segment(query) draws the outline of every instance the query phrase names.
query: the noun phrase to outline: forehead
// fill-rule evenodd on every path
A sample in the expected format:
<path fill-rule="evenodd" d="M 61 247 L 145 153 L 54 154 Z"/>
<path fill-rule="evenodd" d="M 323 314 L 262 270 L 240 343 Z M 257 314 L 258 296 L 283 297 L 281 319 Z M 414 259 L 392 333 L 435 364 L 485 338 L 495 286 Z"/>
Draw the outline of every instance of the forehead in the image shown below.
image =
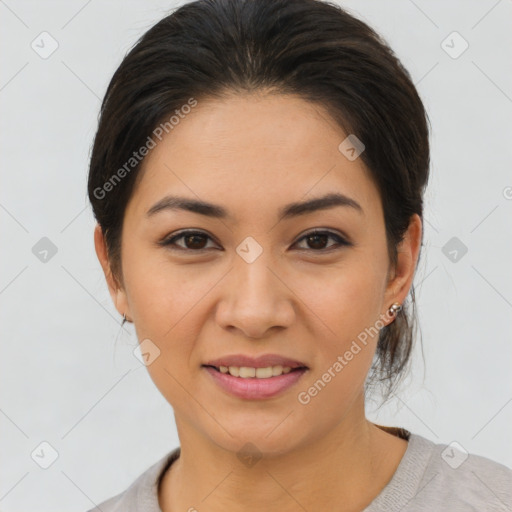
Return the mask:
<path fill-rule="evenodd" d="M 337 192 L 353 198 L 366 210 L 374 208 L 378 193 L 361 158 L 351 161 L 339 151 L 339 145 L 347 136 L 322 106 L 308 102 L 296 96 L 279 94 L 248 94 L 229 96 L 222 100 L 210 99 L 201 101 L 166 134 L 147 155 L 143 162 L 140 180 L 133 194 L 131 207 L 146 211 L 165 195 L 177 193 L 213 203 L 229 203 L 228 209 L 250 210 L 251 206 L 274 205 L 278 208 L 285 203 L 295 202 Z"/>

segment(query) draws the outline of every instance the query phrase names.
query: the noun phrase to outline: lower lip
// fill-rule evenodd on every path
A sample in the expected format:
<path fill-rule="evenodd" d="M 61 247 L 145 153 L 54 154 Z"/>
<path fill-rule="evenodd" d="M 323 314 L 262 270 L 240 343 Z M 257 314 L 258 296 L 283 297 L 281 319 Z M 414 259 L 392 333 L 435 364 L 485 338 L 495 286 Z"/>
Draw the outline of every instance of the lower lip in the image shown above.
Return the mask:
<path fill-rule="evenodd" d="M 264 399 L 273 397 L 287 390 L 297 382 L 307 370 L 305 368 L 277 376 L 263 379 L 255 378 L 245 378 L 235 377 L 229 374 L 225 374 L 210 367 L 203 367 L 213 378 L 216 383 L 224 390 L 240 398 L 247 399 Z"/>

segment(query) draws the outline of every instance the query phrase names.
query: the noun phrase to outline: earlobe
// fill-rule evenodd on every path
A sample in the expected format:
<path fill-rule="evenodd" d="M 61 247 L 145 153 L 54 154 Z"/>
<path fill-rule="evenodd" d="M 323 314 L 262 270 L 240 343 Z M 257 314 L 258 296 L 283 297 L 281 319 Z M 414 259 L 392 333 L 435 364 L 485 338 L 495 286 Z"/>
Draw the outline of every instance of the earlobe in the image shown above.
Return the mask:
<path fill-rule="evenodd" d="M 112 300 L 118 312 L 122 315 L 129 316 L 129 312 L 125 292 L 118 282 L 112 272 L 106 242 L 100 225 L 97 224 L 94 231 L 94 241 L 96 254 L 101 265 Z"/>

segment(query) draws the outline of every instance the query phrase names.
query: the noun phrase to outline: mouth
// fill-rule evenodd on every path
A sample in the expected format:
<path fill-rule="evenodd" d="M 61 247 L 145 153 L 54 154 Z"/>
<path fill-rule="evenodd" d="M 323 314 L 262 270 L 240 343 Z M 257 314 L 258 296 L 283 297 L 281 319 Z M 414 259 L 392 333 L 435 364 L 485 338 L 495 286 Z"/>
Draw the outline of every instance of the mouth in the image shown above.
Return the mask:
<path fill-rule="evenodd" d="M 250 359 L 248 366 L 248 358 L 238 356 L 228 358 L 224 358 L 220 361 L 209 362 L 201 366 L 218 388 L 231 396 L 246 400 L 259 400 L 268 399 L 282 394 L 293 387 L 310 369 L 301 363 L 287 359 L 268 356 L 257 359 Z M 244 364 L 247 366 L 237 366 L 231 363 L 236 360 L 237 364 Z M 273 364 L 278 360 L 281 364 Z"/>
<path fill-rule="evenodd" d="M 206 360 L 202 366 L 211 367 L 223 374 L 229 374 L 235 377 L 248 378 L 268 378 L 290 372 L 294 370 L 308 368 L 306 364 L 298 360 L 277 354 L 272 354 L 268 353 L 255 357 L 243 354 L 237 354 L 227 355 L 211 360 Z"/>
<path fill-rule="evenodd" d="M 212 369 L 219 373 L 229 375 L 236 378 L 247 379 L 268 379 L 295 372 L 307 370 L 309 368 L 305 366 L 297 366 L 293 368 L 289 366 L 277 365 L 262 367 L 250 367 L 244 366 L 240 367 L 236 366 L 225 366 L 221 365 L 217 366 L 211 365 L 202 365 L 203 367 Z"/>

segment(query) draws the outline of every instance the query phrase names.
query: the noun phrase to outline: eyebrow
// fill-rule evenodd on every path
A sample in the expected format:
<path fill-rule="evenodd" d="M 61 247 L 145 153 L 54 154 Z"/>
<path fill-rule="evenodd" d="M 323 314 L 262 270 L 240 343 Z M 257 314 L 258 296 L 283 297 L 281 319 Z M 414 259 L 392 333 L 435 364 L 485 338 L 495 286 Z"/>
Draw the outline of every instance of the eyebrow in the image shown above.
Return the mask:
<path fill-rule="evenodd" d="M 330 193 L 321 197 L 302 202 L 297 202 L 286 205 L 279 210 L 278 217 L 279 221 L 323 210 L 341 206 L 345 207 L 349 207 L 364 215 L 364 211 L 360 204 L 352 198 L 340 193 Z M 234 219 L 224 207 L 203 201 L 184 197 L 167 195 L 156 203 L 145 213 L 149 217 L 159 212 L 167 210 L 183 210 L 210 217 L 221 219 Z"/>

